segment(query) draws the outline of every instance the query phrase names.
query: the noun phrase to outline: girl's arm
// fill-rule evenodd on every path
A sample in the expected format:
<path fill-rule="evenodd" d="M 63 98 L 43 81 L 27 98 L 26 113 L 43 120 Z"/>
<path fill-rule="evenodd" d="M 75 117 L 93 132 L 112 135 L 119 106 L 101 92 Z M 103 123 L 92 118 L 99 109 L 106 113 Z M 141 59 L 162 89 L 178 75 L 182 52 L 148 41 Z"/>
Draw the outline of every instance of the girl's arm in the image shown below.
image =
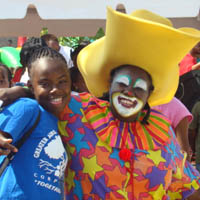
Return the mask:
<path fill-rule="evenodd" d="M 192 70 L 196 70 L 200 69 L 200 62 L 197 63 L 192 66 Z"/>

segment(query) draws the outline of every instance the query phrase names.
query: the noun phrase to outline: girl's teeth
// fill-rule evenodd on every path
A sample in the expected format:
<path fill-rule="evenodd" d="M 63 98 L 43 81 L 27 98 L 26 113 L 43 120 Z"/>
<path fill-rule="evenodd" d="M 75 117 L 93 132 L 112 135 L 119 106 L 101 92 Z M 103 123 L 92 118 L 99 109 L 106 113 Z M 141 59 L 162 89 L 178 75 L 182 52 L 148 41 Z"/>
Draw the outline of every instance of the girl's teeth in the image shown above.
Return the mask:
<path fill-rule="evenodd" d="M 56 104 L 63 102 L 62 101 L 62 99 L 60 98 L 56 99 L 52 99 L 51 102 L 51 103 Z"/>

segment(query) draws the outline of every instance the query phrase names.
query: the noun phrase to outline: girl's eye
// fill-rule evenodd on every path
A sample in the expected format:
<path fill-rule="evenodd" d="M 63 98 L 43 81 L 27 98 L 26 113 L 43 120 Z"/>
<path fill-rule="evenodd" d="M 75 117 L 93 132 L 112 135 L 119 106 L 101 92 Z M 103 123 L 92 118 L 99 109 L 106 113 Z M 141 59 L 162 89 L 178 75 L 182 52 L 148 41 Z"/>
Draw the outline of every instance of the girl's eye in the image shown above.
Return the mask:
<path fill-rule="evenodd" d="M 116 82 L 120 84 L 123 84 L 127 86 L 131 83 L 130 82 L 129 77 L 125 75 L 120 75 L 122 76 L 117 77 Z"/>
<path fill-rule="evenodd" d="M 62 84 L 66 84 L 67 82 L 67 80 L 60 80 L 59 83 Z"/>
<path fill-rule="evenodd" d="M 138 78 L 140 79 L 137 79 L 133 87 L 134 88 L 139 88 L 145 91 L 147 91 L 147 82 L 145 80 Z"/>
<path fill-rule="evenodd" d="M 43 82 L 39 84 L 41 85 L 41 86 L 45 88 L 49 87 L 49 83 L 45 82 Z"/>

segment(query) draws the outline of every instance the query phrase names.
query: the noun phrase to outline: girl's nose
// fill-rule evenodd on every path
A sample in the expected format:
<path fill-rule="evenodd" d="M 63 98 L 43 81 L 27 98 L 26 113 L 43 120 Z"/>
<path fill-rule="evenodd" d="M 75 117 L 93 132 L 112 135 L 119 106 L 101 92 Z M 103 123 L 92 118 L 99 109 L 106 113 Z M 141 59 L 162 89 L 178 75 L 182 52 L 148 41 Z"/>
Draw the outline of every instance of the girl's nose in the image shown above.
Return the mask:
<path fill-rule="evenodd" d="M 51 89 L 50 93 L 54 93 L 58 91 L 58 90 L 57 86 L 53 86 Z"/>

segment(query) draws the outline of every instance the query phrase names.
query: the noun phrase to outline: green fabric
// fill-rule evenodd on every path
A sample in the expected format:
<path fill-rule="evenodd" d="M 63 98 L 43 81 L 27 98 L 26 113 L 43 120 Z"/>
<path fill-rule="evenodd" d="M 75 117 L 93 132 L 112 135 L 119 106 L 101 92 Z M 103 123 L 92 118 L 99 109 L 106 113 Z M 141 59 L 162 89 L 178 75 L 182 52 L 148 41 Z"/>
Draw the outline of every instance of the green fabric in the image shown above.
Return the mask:
<path fill-rule="evenodd" d="M 3 47 L 1 48 L 0 49 L 0 62 L 4 64 L 10 68 L 22 67 L 20 66 L 22 66 L 20 62 L 20 51 L 13 47 Z"/>

